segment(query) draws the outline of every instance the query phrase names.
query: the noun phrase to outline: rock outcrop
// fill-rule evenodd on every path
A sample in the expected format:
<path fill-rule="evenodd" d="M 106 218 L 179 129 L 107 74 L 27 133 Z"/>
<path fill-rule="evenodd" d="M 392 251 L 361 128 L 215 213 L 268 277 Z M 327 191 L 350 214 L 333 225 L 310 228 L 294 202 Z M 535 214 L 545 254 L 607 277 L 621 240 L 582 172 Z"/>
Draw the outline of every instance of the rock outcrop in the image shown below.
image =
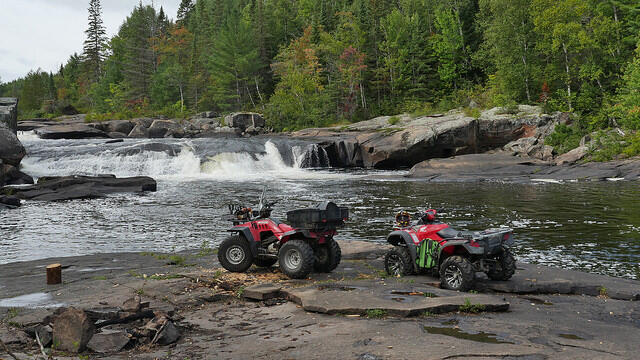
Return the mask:
<path fill-rule="evenodd" d="M 69 125 L 56 125 L 44 127 L 35 130 L 35 132 L 41 139 L 75 139 L 98 138 L 105 138 L 109 136 L 106 133 L 94 127 L 84 124 L 71 124 Z"/>
<path fill-rule="evenodd" d="M 531 106 L 520 106 L 517 114 L 501 114 L 497 108 L 482 112 L 479 118 L 472 118 L 459 111 L 452 111 L 442 114 L 412 118 L 407 115 L 392 117 L 385 116 L 343 127 L 301 130 L 292 134 L 293 137 L 308 139 L 319 142 L 326 151 L 333 166 L 344 167 L 362 167 L 386 169 L 394 169 L 412 166 L 424 160 L 467 154 L 478 153 L 502 147 L 517 139 L 533 136 L 539 138 L 545 137 L 564 116 L 560 113 L 550 115 L 542 113 L 540 108 Z M 552 149 L 542 146 L 537 156 L 548 159 L 552 156 Z"/>
<path fill-rule="evenodd" d="M 10 129 L 16 134 L 17 128 L 17 114 L 18 98 L 13 98 L 4 97 L 0 99 L 0 123 L 4 123 Z"/>
<path fill-rule="evenodd" d="M 117 178 L 113 175 L 104 175 L 102 176 L 74 176 L 52 177 L 41 177 L 35 185 L 20 187 L 6 187 L 0 188 L 0 195 L 11 195 L 21 199 L 48 201 L 95 198 L 103 197 L 110 193 L 156 191 L 157 187 L 157 183 L 154 179 L 145 176 L 124 178 Z"/>
<path fill-rule="evenodd" d="M 621 179 L 630 180 L 640 180 L 640 159 L 633 159 L 600 163 L 593 163 L 556 166 L 548 162 L 514 156 L 508 152 L 501 151 L 478 154 L 471 154 L 442 159 L 433 159 L 421 162 L 412 167 L 407 177 L 420 179 L 433 182 L 478 182 L 487 181 L 510 182 L 526 182 L 535 181 L 548 182 L 571 181 L 597 181 Z"/>
<path fill-rule="evenodd" d="M 16 136 L 13 131 L 8 128 L 4 123 L 0 123 L 0 186 L 6 185 L 29 184 L 33 184 L 33 179 L 19 170 L 20 162 L 26 154 L 25 149 Z"/>

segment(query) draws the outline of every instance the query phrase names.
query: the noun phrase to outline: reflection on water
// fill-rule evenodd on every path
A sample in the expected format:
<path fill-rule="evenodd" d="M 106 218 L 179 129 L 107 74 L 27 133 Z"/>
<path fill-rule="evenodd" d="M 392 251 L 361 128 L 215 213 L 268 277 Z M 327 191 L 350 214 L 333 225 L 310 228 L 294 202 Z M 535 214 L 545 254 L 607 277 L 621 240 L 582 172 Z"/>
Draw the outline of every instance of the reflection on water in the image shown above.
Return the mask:
<path fill-rule="evenodd" d="M 0 213 L 0 263 L 49 257 L 120 251 L 168 251 L 199 247 L 204 242 L 214 245 L 222 240 L 231 224 L 220 219 L 230 201 L 255 206 L 263 186 L 269 186 L 269 196 L 279 202 L 273 214 L 277 218 L 284 218 L 287 210 L 308 205 L 319 200 L 328 199 L 350 207 L 352 218 L 338 235 L 339 239 L 384 242 L 386 234 L 391 230 L 395 213 L 402 209 L 413 211 L 427 206 L 442 209 L 441 220 L 461 229 L 472 230 L 503 226 L 514 227 L 516 238 L 515 252 L 520 260 L 636 279 L 640 277 L 640 194 L 637 182 L 546 184 L 507 184 L 489 183 L 467 184 L 433 184 L 377 174 L 376 178 L 366 177 L 363 171 L 301 169 L 287 163 L 285 155 L 278 155 L 263 142 L 263 151 L 257 155 L 223 156 L 229 169 L 216 176 L 206 172 L 194 175 L 192 159 L 182 164 L 172 157 L 167 160 L 176 165 L 159 177 L 158 192 L 143 194 L 117 194 L 109 198 L 52 203 L 27 202 L 20 208 Z M 30 154 L 38 153 L 38 161 L 27 160 L 27 171 L 47 173 L 53 168 L 58 175 L 77 172 L 70 147 L 73 143 L 60 143 L 38 140 L 24 141 Z M 94 150 L 87 150 L 88 144 L 82 143 L 89 164 L 104 160 L 105 145 L 92 145 Z M 119 174 L 118 164 L 104 163 L 109 171 L 121 175 L 145 175 L 149 168 L 143 164 L 134 172 L 124 156 L 127 174 Z M 188 166 L 190 172 L 182 175 L 179 165 Z M 259 159 L 273 161 L 270 165 L 260 164 Z M 206 164 L 207 155 L 200 160 Z"/>

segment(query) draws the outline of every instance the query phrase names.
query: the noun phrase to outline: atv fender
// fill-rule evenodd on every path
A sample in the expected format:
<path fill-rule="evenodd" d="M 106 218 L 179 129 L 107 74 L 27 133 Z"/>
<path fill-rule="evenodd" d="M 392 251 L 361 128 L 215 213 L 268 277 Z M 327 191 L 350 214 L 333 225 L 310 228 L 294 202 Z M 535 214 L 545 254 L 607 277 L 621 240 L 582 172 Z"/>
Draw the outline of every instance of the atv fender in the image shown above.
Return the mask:
<path fill-rule="evenodd" d="M 418 266 L 416 262 L 417 256 L 417 247 L 414 242 L 409 233 L 399 230 L 390 233 L 387 238 L 387 242 L 395 246 L 406 246 L 411 256 L 414 269 L 414 271 L 418 272 Z"/>
<path fill-rule="evenodd" d="M 484 255 L 484 247 L 475 247 L 470 245 L 468 240 L 450 240 L 440 247 L 439 251 L 440 251 L 439 255 L 441 254 L 444 249 L 449 247 L 456 246 L 460 246 L 464 248 L 469 254 L 474 255 Z M 443 256 L 439 256 L 439 257 L 440 261 L 444 260 Z"/>
<path fill-rule="evenodd" d="M 251 250 L 251 252 L 254 258 L 258 256 L 258 251 L 257 244 L 249 228 L 247 227 L 244 227 L 240 228 L 233 228 L 226 231 L 230 232 L 234 232 L 240 234 L 242 234 L 248 243 Z"/>

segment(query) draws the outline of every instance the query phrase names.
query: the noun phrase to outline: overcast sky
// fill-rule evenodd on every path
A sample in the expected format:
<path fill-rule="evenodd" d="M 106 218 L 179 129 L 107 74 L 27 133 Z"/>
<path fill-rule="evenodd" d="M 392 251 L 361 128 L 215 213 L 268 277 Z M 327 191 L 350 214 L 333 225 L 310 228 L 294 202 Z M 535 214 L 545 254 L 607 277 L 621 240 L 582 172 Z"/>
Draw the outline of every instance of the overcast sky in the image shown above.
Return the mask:
<path fill-rule="evenodd" d="M 0 81 L 8 82 L 24 75 L 30 70 L 57 71 L 61 63 L 65 63 L 69 56 L 75 52 L 81 54 L 87 26 L 87 11 L 89 0 L 0 0 Z M 102 0 L 103 20 L 109 37 L 113 36 L 134 7 L 139 4 L 140 0 Z M 157 10 L 162 6 L 169 18 L 175 19 L 180 0 L 153 0 Z M 143 0 L 143 4 L 151 4 L 152 0 Z"/>

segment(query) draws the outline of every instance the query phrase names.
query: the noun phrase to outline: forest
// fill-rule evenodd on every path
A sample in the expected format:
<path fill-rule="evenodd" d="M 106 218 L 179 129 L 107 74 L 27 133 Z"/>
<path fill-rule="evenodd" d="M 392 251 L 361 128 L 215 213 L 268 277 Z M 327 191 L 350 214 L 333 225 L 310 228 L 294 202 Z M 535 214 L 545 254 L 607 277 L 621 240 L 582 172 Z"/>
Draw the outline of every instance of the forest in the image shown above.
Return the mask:
<path fill-rule="evenodd" d="M 142 3 L 134 7 L 115 36 L 108 40 L 102 22 L 100 0 L 89 0 L 89 17 L 83 53 L 71 55 L 56 73 L 35 69 L 19 79 L 0 85 L 0 95 L 20 97 L 20 117 L 52 117 L 72 108 L 87 114 L 89 121 L 159 115 L 182 119 L 200 111 L 228 112 L 246 110 L 264 113 L 271 127 L 278 131 L 348 123 L 383 115 L 406 113 L 420 115 L 460 108 L 477 115 L 479 109 L 501 106 L 508 111 L 518 104 L 542 105 L 546 111 L 564 111 L 576 113 L 578 120 L 572 127 L 559 127 L 550 140 L 567 149 L 578 143 L 582 135 L 596 130 L 619 128 L 628 139 L 616 152 L 640 153 L 640 97 L 640 4 L 635 0 L 182 0 L 176 17 Z"/>

